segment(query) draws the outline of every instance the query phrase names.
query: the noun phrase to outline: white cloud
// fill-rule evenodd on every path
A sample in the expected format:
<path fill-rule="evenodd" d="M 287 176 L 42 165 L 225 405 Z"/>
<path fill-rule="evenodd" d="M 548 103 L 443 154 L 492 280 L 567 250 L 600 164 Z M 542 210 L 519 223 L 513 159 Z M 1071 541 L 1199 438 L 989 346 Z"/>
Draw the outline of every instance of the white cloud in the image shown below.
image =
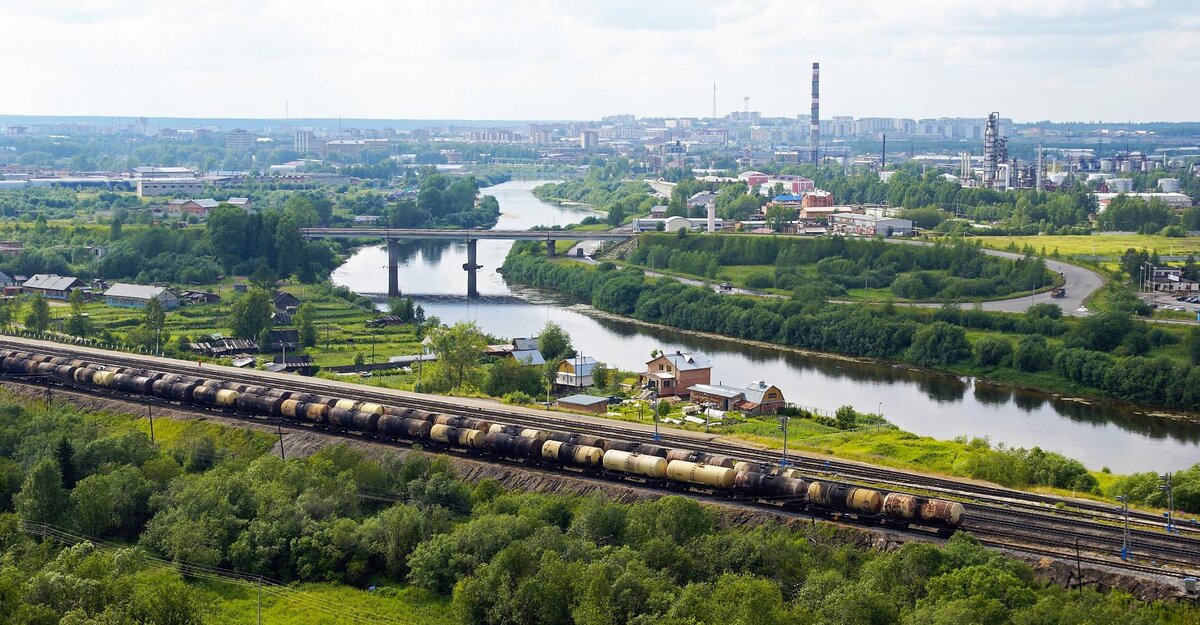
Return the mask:
<path fill-rule="evenodd" d="M 1067 0 L 1012 0 L 1000 4 L 925 0 L 862 2 L 739 0 L 725 2 L 537 0 L 501 3 L 482 0 L 442 0 L 438 2 L 229 0 L 153 2 L 138 0 L 48 0 L 38 3 L 0 1 L 0 53 L 6 59 L 0 113 L 278 117 L 289 100 L 292 116 L 493 119 L 591 118 L 613 113 L 700 115 L 710 111 L 712 81 L 717 80 L 721 112 L 741 108 L 743 95 L 767 115 L 791 115 L 807 110 L 810 62 L 822 62 L 823 115 L 981 115 L 993 109 L 1018 119 L 1194 119 L 1200 82 L 1200 22 L 1185 1 Z"/>

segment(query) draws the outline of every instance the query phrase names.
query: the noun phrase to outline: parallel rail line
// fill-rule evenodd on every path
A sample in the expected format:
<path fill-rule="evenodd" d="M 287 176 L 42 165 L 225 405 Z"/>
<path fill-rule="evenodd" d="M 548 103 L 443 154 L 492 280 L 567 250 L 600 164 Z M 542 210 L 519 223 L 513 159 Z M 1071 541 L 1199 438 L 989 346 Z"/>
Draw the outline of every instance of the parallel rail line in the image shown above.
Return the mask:
<path fill-rule="evenodd" d="M 1155 515 L 1130 511 L 1132 555 L 1157 564 L 1149 566 L 1105 559 L 1101 555 L 1119 553 L 1123 528 L 1114 524 L 1122 520 L 1114 506 L 1055 497 L 829 459 L 792 456 L 787 461 L 816 478 L 821 473 L 843 480 L 856 480 L 901 489 L 918 489 L 965 498 L 966 515 L 963 528 L 981 535 L 984 542 L 1004 548 L 1074 560 L 1076 546 L 1091 550 L 1094 563 L 1130 570 L 1179 577 L 1196 574 L 1200 566 L 1200 532 L 1185 526 L 1176 534 L 1155 533 L 1145 528 L 1162 530 L 1166 524 Z M 494 407 L 475 406 L 403 392 L 326 380 L 212 366 L 196 368 L 187 363 L 160 358 L 117 353 L 39 341 L 15 340 L 0 337 L 0 346 L 88 360 L 104 365 L 142 368 L 201 377 L 215 376 L 229 381 L 264 386 L 281 386 L 294 390 L 446 413 L 474 416 L 512 424 L 627 440 L 647 440 L 649 432 L 643 427 Z M 678 430 L 663 430 L 659 443 L 776 465 L 784 458 L 781 453 L 736 445 Z M 1016 545 L 987 537 L 1024 538 L 1042 546 Z M 288 421 L 247 417 L 254 422 L 268 421 L 299 429 L 312 428 Z M 1057 540 L 1065 536 L 1080 541 L 1078 545 Z M 1061 502 L 1071 507 L 1064 510 L 1052 507 Z M 1161 565 L 1173 565 L 1182 570 L 1163 569 Z M 1046 546 L 1067 549 L 1058 552 Z"/>

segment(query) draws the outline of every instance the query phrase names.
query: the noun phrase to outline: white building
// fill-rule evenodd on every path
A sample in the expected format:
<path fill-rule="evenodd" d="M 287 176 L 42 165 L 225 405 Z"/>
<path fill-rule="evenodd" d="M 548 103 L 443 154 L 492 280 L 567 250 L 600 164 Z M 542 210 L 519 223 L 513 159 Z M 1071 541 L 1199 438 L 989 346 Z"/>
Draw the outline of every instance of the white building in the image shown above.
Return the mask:
<path fill-rule="evenodd" d="M 875 217 L 854 213 L 836 213 L 829 216 L 829 230 L 831 234 L 837 234 L 872 237 L 879 236 L 891 237 L 896 236 L 909 236 L 913 234 L 912 220 L 893 218 Z"/>
<path fill-rule="evenodd" d="M 167 195 L 197 195 L 204 191 L 204 182 L 195 178 L 153 178 L 151 179 L 138 179 L 136 183 L 136 193 L 138 197 L 143 197 Z"/>

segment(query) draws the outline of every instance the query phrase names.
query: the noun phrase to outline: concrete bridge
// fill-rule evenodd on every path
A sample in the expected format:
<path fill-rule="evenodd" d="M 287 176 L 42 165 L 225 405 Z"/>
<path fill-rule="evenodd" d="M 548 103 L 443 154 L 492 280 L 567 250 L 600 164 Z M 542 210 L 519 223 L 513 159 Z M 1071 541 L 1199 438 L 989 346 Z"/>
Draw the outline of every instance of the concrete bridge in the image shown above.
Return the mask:
<path fill-rule="evenodd" d="M 477 297 L 477 270 L 482 267 L 477 264 L 477 240 L 545 241 L 548 256 L 555 255 L 555 241 L 608 240 L 626 240 L 636 237 L 636 233 L 611 231 L 519 230 L 493 230 L 473 229 L 467 230 L 400 228 L 305 228 L 300 231 L 305 239 L 347 238 L 364 239 L 381 239 L 387 242 L 389 280 L 388 297 L 399 295 L 399 240 L 438 240 L 467 241 L 468 260 L 463 266 L 468 278 L 467 297 Z"/>

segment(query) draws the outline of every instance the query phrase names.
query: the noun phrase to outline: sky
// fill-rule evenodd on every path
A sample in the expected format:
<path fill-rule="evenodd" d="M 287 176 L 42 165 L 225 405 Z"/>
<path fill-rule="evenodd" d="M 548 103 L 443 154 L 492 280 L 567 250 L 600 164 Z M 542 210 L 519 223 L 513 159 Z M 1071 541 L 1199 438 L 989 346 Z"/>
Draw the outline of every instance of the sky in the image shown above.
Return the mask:
<path fill-rule="evenodd" d="M 750 108 L 772 117 L 808 113 L 811 62 L 821 62 L 821 116 L 890 117 L 984 116 L 992 110 L 1018 121 L 1192 121 L 1200 119 L 1200 17 L 1195 0 L 1006 0 L 1002 2 L 931 0 L 594 0 L 286 0 L 0 0 L 0 114 L 277 118 L 294 117 L 416 119 L 592 119 L 625 112 L 641 116 L 710 116 L 715 81 L 719 115 L 742 109 L 748 95 Z"/>

